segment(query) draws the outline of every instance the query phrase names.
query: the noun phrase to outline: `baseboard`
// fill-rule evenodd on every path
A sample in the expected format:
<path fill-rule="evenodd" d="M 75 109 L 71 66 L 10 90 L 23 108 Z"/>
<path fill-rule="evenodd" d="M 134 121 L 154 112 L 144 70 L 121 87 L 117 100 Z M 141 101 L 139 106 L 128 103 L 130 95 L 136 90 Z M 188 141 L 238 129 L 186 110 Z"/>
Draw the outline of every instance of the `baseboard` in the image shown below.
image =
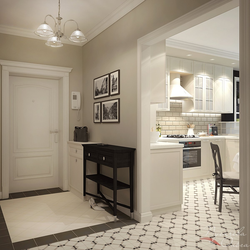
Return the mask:
<path fill-rule="evenodd" d="M 178 211 L 182 210 L 182 206 L 180 205 L 175 205 L 177 206 L 173 206 L 165 208 L 152 210 L 151 211 L 153 215 L 153 216 L 157 216 L 158 215 L 172 212 L 177 211 Z"/>
<path fill-rule="evenodd" d="M 150 211 L 151 212 L 139 213 L 136 211 L 134 213 L 134 219 L 139 222 L 142 223 L 148 222 L 148 221 L 152 220 L 152 212 Z"/>
<path fill-rule="evenodd" d="M 69 191 L 75 195 L 82 200 L 84 200 L 84 197 L 82 193 L 75 189 L 71 187 L 70 187 Z"/>

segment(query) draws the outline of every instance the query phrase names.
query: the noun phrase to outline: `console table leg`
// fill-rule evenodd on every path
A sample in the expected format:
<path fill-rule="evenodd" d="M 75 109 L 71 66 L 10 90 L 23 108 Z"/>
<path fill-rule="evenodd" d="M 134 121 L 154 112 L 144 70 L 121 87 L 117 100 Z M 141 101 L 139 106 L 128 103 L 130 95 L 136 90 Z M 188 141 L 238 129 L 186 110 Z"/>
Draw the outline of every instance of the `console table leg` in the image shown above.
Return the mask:
<path fill-rule="evenodd" d="M 116 219 L 117 215 L 117 169 L 115 166 L 113 169 L 113 214 L 115 217 Z"/>
<path fill-rule="evenodd" d="M 131 163 L 129 168 L 130 184 L 130 213 L 133 213 L 134 211 L 134 182 L 133 184 L 134 176 L 134 171 L 133 167 L 134 161 L 134 157 L 132 153 L 131 156 Z"/>
<path fill-rule="evenodd" d="M 86 161 L 84 157 L 84 162 L 83 177 L 84 182 L 83 185 L 83 194 L 85 198 L 86 196 Z"/>
<path fill-rule="evenodd" d="M 97 194 L 100 194 L 100 185 L 101 184 L 97 183 Z M 97 173 L 99 176 L 100 172 L 100 164 L 97 164 Z"/>

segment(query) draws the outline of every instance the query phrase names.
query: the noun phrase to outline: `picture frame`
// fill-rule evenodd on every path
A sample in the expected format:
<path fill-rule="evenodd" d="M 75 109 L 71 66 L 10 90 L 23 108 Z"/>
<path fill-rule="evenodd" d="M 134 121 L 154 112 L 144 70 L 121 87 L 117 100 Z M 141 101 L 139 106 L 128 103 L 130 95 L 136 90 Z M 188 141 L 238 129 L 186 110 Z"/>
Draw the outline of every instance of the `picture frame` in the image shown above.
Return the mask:
<path fill-rule="evenodd" d="M 105 97 L 109 96 L 109 83 L 110 79 L 109 74 L 107 74 L 100 77 L 94 79 L 93 83 L 93 87 L 94 99 Z"/>
<path fill-rule="evenodd" d="M 120 93 L 120 70 L 117 70 L 110 73 L 110 94 L 111 96 L 115 95 L 119 95 Z"/>
<path fill-rule="evenodd" d="M 102 118 L 102 123 L 119 123 L 120 121 L 120 98 L 119 98 L 111 100 L 103 101 L 101 107 L 102 105 L 102 113 L 101 120 Z"/>
<path fill-rule="evenodd" d="M 93 109 L 93 119 L 94 123 L 101 123 L 101 109 L 102 107 L 101 102 L 96 102 L 95 104 L 94 102 Z"/>

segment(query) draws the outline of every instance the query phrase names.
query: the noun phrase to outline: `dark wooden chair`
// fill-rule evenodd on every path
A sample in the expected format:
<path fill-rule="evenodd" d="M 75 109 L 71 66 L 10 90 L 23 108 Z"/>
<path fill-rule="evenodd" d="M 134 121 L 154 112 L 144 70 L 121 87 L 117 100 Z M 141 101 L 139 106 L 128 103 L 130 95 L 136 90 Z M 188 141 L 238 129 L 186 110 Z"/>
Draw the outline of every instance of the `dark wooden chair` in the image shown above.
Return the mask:
<path fill-rule="evenodd" d="M 216 204 L 217 198 L 217 189 L 220 188 L 219 205 L 219 212 L 221 212 L 222 207 L 222 203 L 223 193 L 228 193 L 239 194 L 239 192 L 234 188 L 239 187 L 239 172 L 223 172 L 220 151 L 219 146 L 216 144 L 210 143 L 212 152 L 213 160 L 214 160 L 215 172 L 214 171 L 213 175 L 215 178 L 215 191 L 214 204 Z"/>

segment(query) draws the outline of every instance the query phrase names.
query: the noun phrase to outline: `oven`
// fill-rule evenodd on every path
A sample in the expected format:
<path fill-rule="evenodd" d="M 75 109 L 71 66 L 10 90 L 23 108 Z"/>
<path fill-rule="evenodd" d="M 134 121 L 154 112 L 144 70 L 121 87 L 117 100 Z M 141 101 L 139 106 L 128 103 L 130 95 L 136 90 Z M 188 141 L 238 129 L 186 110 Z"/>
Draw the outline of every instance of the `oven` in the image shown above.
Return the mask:
<path fill-rule="evenodd" d="M 201 141 L 180 141 L 179 143 L 183 144 L 184 145 L 183 150 L 183 168 L 189 168 L 200 167 L 201 165 Z"/>

